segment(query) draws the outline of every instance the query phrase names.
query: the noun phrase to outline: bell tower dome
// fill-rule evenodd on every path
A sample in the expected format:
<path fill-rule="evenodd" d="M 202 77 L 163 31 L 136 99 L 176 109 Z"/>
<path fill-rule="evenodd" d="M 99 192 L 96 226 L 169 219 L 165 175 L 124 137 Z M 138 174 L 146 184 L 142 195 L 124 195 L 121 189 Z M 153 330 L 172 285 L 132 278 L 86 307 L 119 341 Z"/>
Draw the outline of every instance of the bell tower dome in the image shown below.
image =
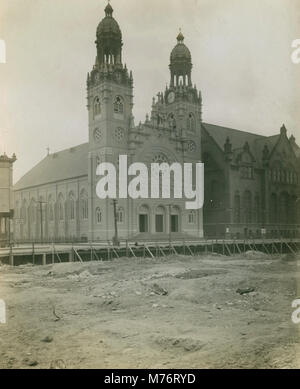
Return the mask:
<path fill-rule="evenodd" d="M 120 65 L 122 62 L 122 34 L 118 23 L 113 17 L 113 9 L 109 2 L 105 9 L 105 16 L 103 20 L 99 23 L 96 34 L 97 38 L 95 43 L 97 47 L 97 63 L 101 65 L 104 64 L 109 64 Z"/>
<path fill-rule="evenodd" d="M 180 29 L 180 31 L 177 37 L 177 43 L 171 52 L 170 61 L 171 80 L 170 85 L 172 87 L 177 86 L 181 84 L 185 86 L 192 86 L 191 74 L 192 68 L 192 59 L 190 51 L 184 43 L 184 37 Z"/>

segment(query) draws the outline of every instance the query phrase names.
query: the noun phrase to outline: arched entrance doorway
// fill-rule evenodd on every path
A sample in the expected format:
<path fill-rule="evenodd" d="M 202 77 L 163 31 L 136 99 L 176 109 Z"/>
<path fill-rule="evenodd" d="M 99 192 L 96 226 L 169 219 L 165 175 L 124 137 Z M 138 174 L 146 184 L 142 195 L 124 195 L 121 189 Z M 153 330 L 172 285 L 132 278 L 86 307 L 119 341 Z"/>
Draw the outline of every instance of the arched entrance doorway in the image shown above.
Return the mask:
<path fill-rule="evenodd" d="M 170 224 L 170 229 L 172 233 L 175 233 L 180 232 L 180 210 L 179 208 L 175 206 L 176 207 L 171 207 Z"/>
<path fill-rule="evenodd" d="M 139 229 L 140 233 L 148 233 L 150 229 L 149 225 L 150 217 L 149 207 L 145 205 L 144 205 L 140 207 L 139 212 Z"/>
<path fill-rule="evenodd" d="M 165 232 L 165 208 L 161 206 L 160 206 L 158 207 L 157 207 L 155 215 L 155 232 L 157 233 L 161 233 Z"/>

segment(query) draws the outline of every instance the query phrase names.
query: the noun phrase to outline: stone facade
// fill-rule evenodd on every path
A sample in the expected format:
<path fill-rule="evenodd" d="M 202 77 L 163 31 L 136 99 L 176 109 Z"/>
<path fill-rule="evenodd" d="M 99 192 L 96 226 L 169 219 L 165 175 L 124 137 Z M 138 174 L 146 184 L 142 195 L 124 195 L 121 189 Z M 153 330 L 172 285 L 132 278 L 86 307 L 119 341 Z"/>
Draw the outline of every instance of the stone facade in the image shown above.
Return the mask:
<path fill-rule="evenodd" d="M 287 138 L 287 130 L 283 124 L 279 135 L 266 137 L 211 125 L 205 123 L 202 127 L 202 137 L 203 159 L 205 166 L 205 188 L 204 227 L 207 236 L 248 237 L 287 237 L 300 236 L 300 149 L 297 145 L 293 136 Z"/>

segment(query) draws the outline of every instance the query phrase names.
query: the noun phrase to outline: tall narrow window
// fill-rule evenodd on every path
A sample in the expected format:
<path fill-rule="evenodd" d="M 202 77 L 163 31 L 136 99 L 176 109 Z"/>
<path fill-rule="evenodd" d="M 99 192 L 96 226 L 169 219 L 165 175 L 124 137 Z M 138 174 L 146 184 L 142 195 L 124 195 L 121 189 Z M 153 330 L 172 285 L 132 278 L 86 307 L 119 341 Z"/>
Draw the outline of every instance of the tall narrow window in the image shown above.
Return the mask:
<path fill-rule="evenodd" d="M 81 193 L 80 198 L 80 207 L 81 219 L 83 220 L 87 220 L 88 218 L 88 196 L 86 191 L 84 189 Z"/>
<path fill-rule="evenodd" d="M 100 207 L 96 208 L 96 222 L 97 224 L 101 224 L 102 220 L 102 213 L 100 208 L 98 208 Z"/>
<path fill-rule="evenodd" d="M 65 220 L 64 219 L 64 199 L 62 194 L 60 194 L 58 198 L 58 219 L 61 221 Z"/>
<path fill-rule="evenodd" d="M 176 127 L 176 121 L 173 113 L 171 113 L 168 117 L 167 122 L 168 120 L 168 125 L 170 129 L 175 129 Z"/>
<path fill-rule="evenodd" d="M 114 103 L 114 112 L 118 114 L 123 114 L 124 112 L 124 107 L 123 98 L 119 96 L 117 96 Z"/>
<path fill-rule="evenodd" d="M 97 97 L 94 99 L 94 103 L 93 112 L 94 118 L 95 118 L 101 114 L 101 105 L 99 97 Z"/>
<path fill-rule="evenodd" d="M 117 222 L 121 224 L 122 223 L 124 223 L 124 209 L 120 207 L 119 209 L 118 207 L 117 214 Z"/>
<path fill-rule="evenodd" d="M 71 193 L 69 195 L 69 218 L 70 220 L 74 220 L 75 218 L 75 200 L 74 195 L 75 194 Z"/>
<path fill-rule="evenodd" d="M 195 124 L 195 118 L 193 114 L 191 113 L 190 113 L 187 120 L 187 130 L 191 132 L 194 132 L 195 130 L 196 125 Z"/>
<path fill-rule="evenodd" d="M 188 223 L 191 224 L 195 224 L 196 220 L 196 212 L 193 210 L 189 212 L 188 217 Z"/>
<path fill-rule="evenodd" d="M 24 200 L 21 208 L 21 212 L 20 219 L 21 217 L 21 221 L 24 225 L 27 221 L 27 209 L 26 200 Z"/>

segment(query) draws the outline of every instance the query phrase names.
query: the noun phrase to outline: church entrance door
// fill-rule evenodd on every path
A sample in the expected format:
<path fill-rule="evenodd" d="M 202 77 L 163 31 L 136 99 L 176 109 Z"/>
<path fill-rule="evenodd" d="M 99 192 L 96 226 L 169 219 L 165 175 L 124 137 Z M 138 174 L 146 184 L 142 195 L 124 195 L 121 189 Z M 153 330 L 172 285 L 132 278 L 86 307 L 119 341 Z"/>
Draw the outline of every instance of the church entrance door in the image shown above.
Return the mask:
<path fill-rule="evenodd" d="M 171 215 L 171 232 L 175 232 L 173 233 L 179 232 L 179 216 L 177 215 Z"/>
<path fill-rule="evenodd" d="M 149 231 L 149 224 L 148 215 L 146 214 L 140 214 L 139 217 L 139 225 L 140 233 L 148 233 Z"/>
<path fill-rule="evenodd" d="M 164 215 L 156 215 L 155 222 L 156 220 L 156 231 L 157 233 L 161 233 L 164 232 Z"/>

